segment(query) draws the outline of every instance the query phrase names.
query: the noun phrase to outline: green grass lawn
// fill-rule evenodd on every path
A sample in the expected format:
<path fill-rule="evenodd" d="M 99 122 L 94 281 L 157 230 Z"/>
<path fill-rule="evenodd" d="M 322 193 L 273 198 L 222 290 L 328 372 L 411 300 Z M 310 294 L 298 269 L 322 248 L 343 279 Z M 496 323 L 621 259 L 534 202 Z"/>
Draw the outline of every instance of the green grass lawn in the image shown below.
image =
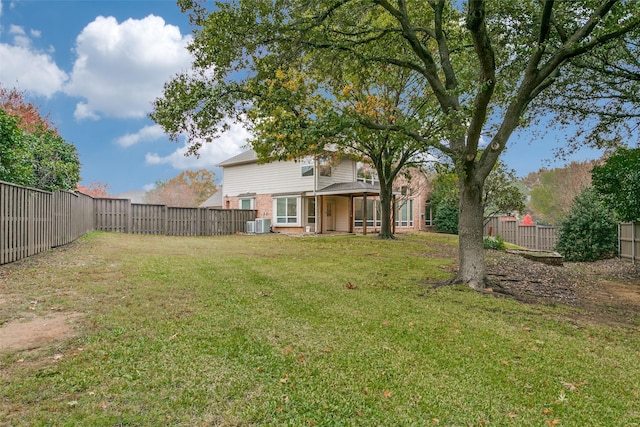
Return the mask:
<path fill-rule="evenodd" d="M 296 237 L 269 235 L 192 238 L 94 233 L 66 249 L 54 251 L 24 264 L 2 267 L 11 271 L 0 284 L 7 293 L 24 295 L 17 307 L 0 306 L 3 322 L 26 313 L 83 312 L 77 336 L 38 351 L 5 353 L 0 356 L 0 425 L 33 426 L 242 426 L 246 425 L 339 426 L 640 426 L 640 330 L 579 323 L 566 319 L 566 308 L 533 305 L 477 293 L 460 287 L 428 288 L 424 282 L 449 278 L 456 238 L 437 234 L 403 235 L 392 241 L 382 241 L 372 236 Z"/>

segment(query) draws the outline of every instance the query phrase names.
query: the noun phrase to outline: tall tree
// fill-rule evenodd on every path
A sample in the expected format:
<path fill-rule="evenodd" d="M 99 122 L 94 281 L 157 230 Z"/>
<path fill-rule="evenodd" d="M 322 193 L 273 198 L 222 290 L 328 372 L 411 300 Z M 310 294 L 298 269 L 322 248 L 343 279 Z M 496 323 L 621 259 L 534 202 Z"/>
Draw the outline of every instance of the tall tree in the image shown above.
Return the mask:
<path fill-rule="evenodd" d="M 194 69 L 175 77 L 165 88 L 164 98 L 156 100 L 153 117 L 173 137 L 185 132 L 192 136 L 192 151 L 197 152 L 201 140 L 209 141 L 219 136 L 228 117 L 256 122 L 256 118 L 246 114 L 263 95 L 262 87 L 275 77 L 278 70 L 293 68 L 318 88 L 313 92 L 320 102 L 330 102 L 335 93 L 323 79 L 332 67 L 339 73 L 346 63 L 353 69 L 367 70 L 374 66 L 384 69 L 408 71 L 415 80 L 416 94 L 427 104 L 439 135 L 433 139 L 433 126 L 424 127 L 419 119 L 393 123 L 382 123 L 374 129 L 383 134 L 413 139 L 427 149 L 434 148 L 450 158 L 460 181 L 460 216 L 459 223 L 460 265 L 456 279 L 476 289 L 485 288 L 485 267 L 482 237 L 484 184 L 515 129 L 529 118 L 549 111 L 548 104 L 532 102 L 553 87 L 553 94 L 572 95 L 558 78 L 562 71 L 577 73 L 567 63 L 596 49 L 606 49 L 640 26 L 640 6 L 636 0 L 584 0 L 577 2 L 523 0 L 468 1 L 438 0 L 411 3 L 404 0 L 332 0 L 304 1 L 239 0 L 228 3 L 217 3 L 215 10 L 209 11 L 195 0 L 179 0 L 180 4 L 199 28 L 190 49 L 195 58 Z M 269 120 L 281 111 L 283 103 L 273 103 L 273 109 L 261 111 L 260 120 Z M 283 128 L 283 133 L 297 134 L 300 130 L 296 126 Z M 482 151 L 481 139 L 489 143 Z M 306 103 L 309 96 L 301 96 L 301 101 Z"/>
<path fill-rule="evenodd" d="M 527 208 L 537 220 L 550 225 L 558 225 L 564 215 L 569 212 L 576 196 L 586 188 L 591 186 L 591 170 L 597 161 L 587 161 L 583 162 L 572 162 L 562 168 L 548 169 L 542 169 L 529 175 L 523 179 L 524 184 L 530 193 Z"/>
<path fill-rule="evenodd" d="M 619 221 L 640 221 L 640 148 L 626 149 L 621 148 L 609 156 L 602 165 L 595 166 L 592 171 L 593 186 L 606 202 L 608 207 L 614 211 Z"/>
<path fill-rule="evenodd" d="M 394 181 L 403 170 L 422 163 L 423 144 L 403 134 L 383 130 L 388 127 L 411 121 L 421 120 L 424 129 L 432 125 L 429 115 L 428 105 L 417 96 L 414 76 L 405 70 L 386 69 L 382 67 L 353 68 L 351 64 L 322 64 L 312 70 L 302 66 L 304 73 L 294 69 L 289 62 L 286 68 L 282 67 L 276 70 L 273 77 L 264 84 L 253 86 L 254 93 L 261 93 L 253 102 L 249 115 L 254 121 L 254 131 L 260 136 L 252 141 L 253 147 L 263 160 L 293 158 L 311 154 L 318 156 L 331 151 L 353 156 L 368 162 L 375 168 L 380 188 L 381 224 L 379 236 L 383 238 L 392 238 L 391 209 Z M 319 90 L 332 96 L 318 96 Z M 432 127 L 433 137 L 437 137 L 437 131 Z"/>
<path fill-rule="evenodd" d="M 35 104 L 24 101 L 24 94 L 14 89 L 10 91 L 0 86 L 0 179 L 14 183 L 38 188 L 51 191 L 61 189 L 71 190 L 75 188 L 80 178 L 80 164 L 76 148 L 61 137 L 46 116 L 42 116 Z"/>
<path fill-rule="evenodd" d="M 10 89 L 6 88 L 0 84 L 0 107 L 9 115 L 20 118 L 20 127 L 27 133 L 32 133 L 43 130 L 49 130 L 56 131 L 54 124 L 50 120 L 48 115 L 43 116 L 36 105 L 25 100 L 25 92 L 21 92 L 14 88 Z"/>
<path fill-rule="evenodd" d="M 85 185 L 77 185 L 76 190 L 82 193 L 90 196 L 96 198 L 111 198 L 109 184 L 98 181 L 93 181 Z"/>
<path fill-rule="evenodd" d="M 593 49 L 588 54 L 572 59 L 568 65 L 574 71 L 558 76 L 567 87 L 580 89 L 569 97 L 555 97 L 550 95 L 538 98 L 538 102 L 551 104 L 559 113 L 556 117 L 556 124 L 562 127 L 577 127 L 578 131 L 566 148 L 570 152 L 582 144 L 587 143 L 603 148 L 608 148 L 629 145 L 640 145 L 640 32 L 636 30 L 625 35 L 624 39 L 606 47 Z"/>
<path fill-rule="evenodd" d="M 520 189 L 517 184 L 517 179 L 515 170 L 508 168 L 500 159 L 485 181 L 483 200 L 485 224 L 488 222 L 490 217 L 498 215 L 510 215 L 516 212 L 521 213 L 525 210 L 525 202 L 526 196 Z"/>
<path fill-rule="evenodd" d="M 190 170 L 184 171 L 177 176 L 166 181 L 158 181 L 155 188 L 147 193 L 146 199 L 147 203 L 163 204 L 176 207 L 197 207 L 203 202 L 217 191 L 217 186 L 215 183 L 215 175 L 213 171 L 202 169 L 195 171 Z"/>
<path fill-rule="evenodd" d="M 9 114 L 4 110 L 0 108 L 0 180 L 9 182 L 20 185 L 31 185 L 34 180 L 34 174 L 29 160 L 30 156 L 29 149 L 24 131 L 19 127 L 20 119 Z"/>

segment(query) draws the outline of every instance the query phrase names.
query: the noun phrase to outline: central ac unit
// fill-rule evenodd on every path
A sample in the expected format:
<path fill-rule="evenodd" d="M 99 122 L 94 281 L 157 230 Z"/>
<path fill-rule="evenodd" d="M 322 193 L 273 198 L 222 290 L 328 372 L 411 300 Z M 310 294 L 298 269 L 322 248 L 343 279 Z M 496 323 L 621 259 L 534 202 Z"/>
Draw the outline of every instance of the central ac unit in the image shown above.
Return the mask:
<path fill-rule="evenodd" d="M 248 233 L 255 233 L 255 222 L 253 221 L 247 221 L 246 224 L 245 232 Z"/>
<path fill-rule="evenodd" d="M 255 233 L 263 234 L 264 233 L 269 233 L 270 231 L 271 224 L 271 220 L 267 218 L 259 218 L 255 220 Z"/>

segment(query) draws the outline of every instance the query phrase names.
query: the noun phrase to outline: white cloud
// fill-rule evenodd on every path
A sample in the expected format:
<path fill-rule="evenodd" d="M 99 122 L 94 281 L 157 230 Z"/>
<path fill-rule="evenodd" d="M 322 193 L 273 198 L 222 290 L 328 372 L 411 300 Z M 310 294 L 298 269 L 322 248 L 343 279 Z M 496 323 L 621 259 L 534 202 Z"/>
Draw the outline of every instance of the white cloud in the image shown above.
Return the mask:
<path fill-rule="evenodd" d="M 29 48 L 31 45 L 31 39 L 27 35 L 23 27 L 16 25 L 11 24 L 9 28 L 9 34 L 13 35 L 13 46 L 19 46 L 25 48 Z"/>
<path fill-rule="evenodd" d="M 77 58 L 74 64 L 70 82 L 65 86 L 65 92 L 70 95 L 86 98 L 84 109 L 86 117 L 100 115 L 123 118 L 128 117 L 141 118 L 151 111 L 151 102 L 161 94 L 165 82 L 178 72 L 190 66 L 191 57 L 186 48 L 191 36 L 181 34 L 178 27 L 166 24 L 162 18 L 150 15 L 141 20 L 129 19 L 119 24 L 114 17 L 98 17 L 84 28 L 76 40 L 76 48 Z"/>
<path fill-rule="evenodd" d="M 152 125 L 150 126 L 146 126 L 135 133 L 131 134 L 127 134 L 116 139 L 116 143 L 124 147 L 128 147 L 141 142 L 148 141 L 152 141 L 160 139 L 165 136 L 165 134 L 161 126 L 157 125 Z"/>
<path fill-rule="evenodd" d="M 146 163 L 151 165 L 168 164 L 175 168 L 180 170 L 210 168 L 225 160 L 238 154 L 246 149 L 247 140 L 251 137 L 250 133 L 239 125 L 233 124 L 230 130 L 226 132 L 219 138 L 210 143 L 204 143 L 199 151 L 200 157 L 190 156 L 185 156 L 187 149 L 186 144 L 167 156 L 161 156 L 155 153 L 147 153 L 145 157 Z"/>
<path fill-rule="evenodd" d="M 99 116 L 91 111 L 91 110 L 87 104 L 80 101 L 76 106 L 74 113 L 74 117 L 78 120 L 90 119 L 93 120 L 98 120 Z"/>
<path fill-rule="evenodd" d="M 0 80 L 5 85 L 10 87 L 15 86 L 21 89 L 36 95 L 49 97 L 61 89 L 64 83 L 68 78 L 67 74 L 58 67 L 50 55 L 31 50 L 28 47 L 30 43 L 28 41 L 17 46 L 13 46 L 0 42 Z M 22 37 L 19 33 L 16 37 Z"/>
<path fill-rule="evenodd" d="M 26 33 L 23 27 L 17 25 L 11 24 L 9 28 L 9 32 L 10 34 L 19 35 L 25 35 Z"/>

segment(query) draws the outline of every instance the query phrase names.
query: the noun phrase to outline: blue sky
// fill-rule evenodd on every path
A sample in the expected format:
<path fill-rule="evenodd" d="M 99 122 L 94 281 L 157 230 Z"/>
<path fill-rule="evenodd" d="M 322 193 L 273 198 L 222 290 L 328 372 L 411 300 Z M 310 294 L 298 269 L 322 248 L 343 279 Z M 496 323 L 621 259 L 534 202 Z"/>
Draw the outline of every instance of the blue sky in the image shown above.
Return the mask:
<path fill-rule="evenodd" d="M 189 69 L 191 59 L 186 49 L 192 32 L 187 15 L 182 14 L 174 0 L 120 0 L 112 1 L 90 0 L 0 0 L 0 81 L 4 87 L 26 91 L 27 99 L 39 106 L 42 113 L 48 113 L 64 139 L 77 147 L 82 165 L 82 185 L 98 181 L 109 185 L 112 194 L 133 190 L 150 189 L 156 181 L 169 179 L 188 169 L 213 169 L 220 177 L 216 164 L 242 151 L 249 134 L 236 126 L 218 141 L 204 146 L 199 158 L 184 156 L 185 144 L 171 142 L 147 116 L 151 109 L 151 102 L 162 93 L 163 83 L 182 70 Z M 555 160 L 551 148 L 558 145 L 552 134 L 530 146 L 526 131 L 515 134 L 503 159 L 520 177 L 544 167 L 559 167 L 565 163 Z M 598 157 L 597 153 L 586 151 L 574 157 L 580 160 Z"/>

